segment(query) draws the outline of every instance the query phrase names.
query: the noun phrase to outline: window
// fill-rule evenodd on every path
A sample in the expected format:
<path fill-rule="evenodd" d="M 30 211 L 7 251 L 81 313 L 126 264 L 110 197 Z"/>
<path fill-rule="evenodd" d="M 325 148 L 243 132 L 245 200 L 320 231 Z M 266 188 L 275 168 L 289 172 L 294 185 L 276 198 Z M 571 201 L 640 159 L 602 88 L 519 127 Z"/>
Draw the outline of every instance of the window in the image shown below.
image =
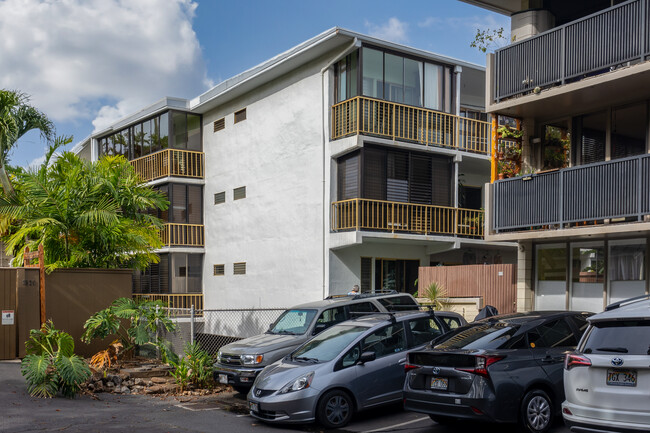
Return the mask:
<path fill-rule="evenodd" d="M 404 296 L 396 296 L 384 298 L 378 298 L 379 302 L 389 311 L 406 311 L 419 310 L 418 304 L 409 296 L 402 295 Z"/>
<path fill-rule="evenodd" d="M 370 292 L 372 289 L 372 257 L 361 257 L 361 268 L 360 289 L 362 293 L 366 292 Z"/>
<path fill-rule="evenodd" d="M 442 331 L 434 319 L 427 317 L 412 320 L 408 322 L 412 339 L 411 343 L 408 348 L 411 348 L 425 344 L 429 342 L 443 333 Z"/>
<path fill-rule="evenodd" d="M 225 129 L 225 118 L 221 118 L 221 119 L 216 120 L 213 125 L 214 131 L 212 132 L 216 132 Z"/>
<path fill-rule="evenodd" d="M 357 303 L 349 305 L 349 309 L 350 313 L 368 313 L 379 312 L 378 308 L 373 304 L 370 302 L 359 302 L 361 303 Z"/>
<path fill-rule="evenodd" d="M 375 291 L 381 291 L 394 290 L 400 292 L 410 292 L 414 290 L 414 285 L 415 281 L 418 277 L 418 273 L 420 264 L 419 260 L 378 259 L 377 259 L 375 261 Z M 390 298 L 392 302 L 394 298 Z M 384 302 L 383 298 L 380 302 Z"/>
<path fill-rule="evenodd" d="M 359 165 L 360 157 L 360 152 L 358 151 L 339 158 L 337 162 L 337 178 L 338 196 L 339 200 L 345 200 L 359 197 L 359 173 L 360 169 Z"/>
<path fill-rule="evenodd" d="M 246 108 L 244 108 L 234 113 L 234 122 L 235 124 L 240 122 L 246 120 L 247 117 Z"/>
<path fill-rule="evenodd" d="M 236 275 L 245 275 L 246 273 L 246 262 L 238 262 L 233 264 L 233 274 Z"/>
<path fill-rule="evenodd" d="M 442 317 L 442 318 L 445 323 L 450 329 L 454 329 L 460 327 L 461 323 L 459 319 L 455 317 Z"/>
<path fill-rule="evenodd" d="M 337 307 L 324 310 L 318 318 L 314 330 L 314 334 L 317 334 L 330 327 L 336 324 L 348 319 L 347 312 L 345 311 L 345 307 Z"/>
<path fill-rule="evenodd" d="M 246 198 L 246 188 L 244 185 L 243 187 L 235 188 L 233 191 L 233 200 L 238 200 Z"/>
<path fill-rule="evenodd" d="M 216 276 L 221 276 L 225 275 L 225 265 L 223 264 L 214 264 L 213 267 L 213 275 Z"/>
<path fill-rule="evenodd" d="M 375 352 L 376 358 L 378 358 L 400 352 L 406 350 L 406 342 L 404 334 L 403 323 L 397 323 L 382 328 L 374 332 L 362 340 L 361 347 L 361 353 L 366 352 Z"/>
<path fill-rule="evenodd" d="M 302 335 L 307 331 L 318 310 L 307 309 L 305 310 L 299 310 L 293 309 L 284 311 L 272 326 L 269 332 L 273 334 L 279 334 Z"/>
<path fill-rule="evenodd" d="M 214 203 L 215 205 L 225 203 L 225 191 L 223 191 L 214 194 Z"/>
<path fill-rule="evenodd" d="M 357 75 L 358 71 L 358 51 L 356 51 L 337 63 L 335 71 L 336 77 L 337 101 L 338 102 L 357 96 L 357 83 L 358 79 Z"/>
<path fill-rule="evenodd" d="M 588 164 L 605 160 L 606 137 L 607 117 L 605 112 L 601 112 L 579 117 L 577 124 L 578 132 L 577 137 L 579 141 L 579 160 L 578 164 Z"/>
<path fill-rule="evenodd" d="M 531 348 L 543 348 L 566 347 L 575 347 L 578 342 L 567 322 L 563 318 L 550 323 L 544 324 L 539 326 L 533 330 L 528 332 L 528 343 Z"/>
<path fill-rule="evenodd" d="M 560 245 L 537 245 L 536 264 L 537 282 L 536 286 L 535 309 L 540 310 L 562 310 L 566 309 L 566 292 L 567 270 L 567 247 L 564 244 Z"/>
<path fill-rule="evenodd" d="M 645 101 L 642 103 L 625 106 L 612 109 L 611 130 L 611 158 L 615 159 L 638 155 L 646 153 L 647 110 Z"/>
<path fill-rule="evenodd" d="M 435 347 L 442 349 L 497 349 L 503 347 L 518 331 L 520 325 L 502 323 L 498 322 L 496 323 L 482 323 L 470 324 L 462 328 L 451 335 L 443 342 Z"/>
<path fill-rule="evenodd" d="M 585 354 L 594 353 L 604 354 L 613 356 L 617 353 L 623 353 L 627 355 L 642 355 L 645 360 L 650 353 L 648 345 L 648 335 L 650 335 L 650 320 L 627 320 L 603 322 L 596 322 L 589 333 L 582 349 Z M 614 350 L 605 350 L 609 348 Z"/>
<path fill-rule="evenodd" d="M 609 281 L 609 298 L 607 303 L 612 303 L 633 297 L 645 294 L 645 259 L 646 241 L 643 239 L 632 239 L 628 240 L 613 240 L 609 241 L 608 268 L 607 276 Z"/>

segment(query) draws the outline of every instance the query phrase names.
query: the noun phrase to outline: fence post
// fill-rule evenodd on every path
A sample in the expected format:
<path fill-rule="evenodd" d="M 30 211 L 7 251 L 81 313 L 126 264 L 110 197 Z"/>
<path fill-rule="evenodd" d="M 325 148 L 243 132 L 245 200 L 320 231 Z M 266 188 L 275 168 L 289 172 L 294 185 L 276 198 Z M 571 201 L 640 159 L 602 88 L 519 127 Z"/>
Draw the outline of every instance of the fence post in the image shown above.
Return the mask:
<path fill-rule="evenodd" d="M 192 304 L 190 310 L 190 343 L 194 343 L 195 335 L 195 325 L 194 321 L 195 317 L 195 309 L 194 304 Z"/>
<path fill-rule="evenodd" d="M 157 318 L 156 320 L 156 343 L 160 342 L 159 341 L 159 322 Z M 156 353 L 157 359 L 160 359 L 160 349 L 158 344 L 156 344 Z M 156 317 L 158 316 L 160 308 L 159 309 L 159 305 L 156 305 Z"/>

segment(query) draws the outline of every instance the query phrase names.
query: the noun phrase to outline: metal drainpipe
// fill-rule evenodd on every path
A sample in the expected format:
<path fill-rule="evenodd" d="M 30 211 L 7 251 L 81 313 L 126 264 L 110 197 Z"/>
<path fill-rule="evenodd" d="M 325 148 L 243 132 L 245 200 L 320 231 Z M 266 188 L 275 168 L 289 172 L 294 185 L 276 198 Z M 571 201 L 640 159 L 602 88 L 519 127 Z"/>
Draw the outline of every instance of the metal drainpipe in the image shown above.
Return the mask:
<path fill-rule="evenodd" d="M 326 298 L 326 274 L 329 270 L 325 269 L 327 262 L 326 238 L 329 231 L 329 218 L 325 218 L 326 211 L 329 207 L 329 194 L 326 188 L 326 172 L 328 165 L 328 160 L 326 152 L 326 136 L 327 134 L 326 123 L 328 108 L 326 105 L 324 77 L 328 69 L 336 62 L 354 50 L 359 48 L 361 45 L 356 36 L 353 41 L 343 52 L 336 56 L 321 69 L 321 92 L 322 124 L 321 132 L 322 140 L 322 193 L 323 203 L 322 214 L 325 220 L 323 225 L 322 242 L 322 297 Z"/>

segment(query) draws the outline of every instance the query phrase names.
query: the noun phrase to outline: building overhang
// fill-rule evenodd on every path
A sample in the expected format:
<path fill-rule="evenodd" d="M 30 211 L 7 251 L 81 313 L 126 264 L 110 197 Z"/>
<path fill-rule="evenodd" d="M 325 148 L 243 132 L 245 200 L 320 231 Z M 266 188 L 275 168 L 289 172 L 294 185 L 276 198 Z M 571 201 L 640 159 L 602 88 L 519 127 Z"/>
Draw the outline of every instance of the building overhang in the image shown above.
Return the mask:
<path fill-rule="evenodd" d="M 650 62 L 645 62 L 619 68 L 615 70 L 567 84 L 546 89 L 537 94 L 533 93 L 518 97 L 514 97 L 497 103 L 493 101 L 487 105 L 487 111 L 524 119 L 528 118 L 537 119 L 557 119 L 568 116 L 590 112 L 621 104 L 650 99 L 650 86 L 646 86 L 650 79 Z"/>
<path fill-rule="evenodd" d="M 502 242 L 492 242 L 479 239 L 463 238 L 450 236 L 430 235 L 423 235 L 403 233 L 386 233 L 360 230 L 358 231 L 334 232 L 330 234 L 330 249 L 334 250 L 356 246 L 366 243 L 379 243 L 397 245 L 420 246 L 425 247 L 428 254 L 432 254 L 465 247 L 474 247 L 478 248 L 487 246 L 510 247 L 516 247 L 516 242 L 510 242 L 506 244 Z"/>
<path fill-rule="evenodd" d="M 606 224 L 602 225 L 549 230 L 522 231 L 503 233 L 495 233 L 487 234 L 485 238 L 491 242 L 516 242 L 520 241 L 549 242 L 586 241 L 600 239 L 612 239 L 636 237 L 647 237 L 650 233 L 650 222 L 634 222 L 630 223 Z"/>

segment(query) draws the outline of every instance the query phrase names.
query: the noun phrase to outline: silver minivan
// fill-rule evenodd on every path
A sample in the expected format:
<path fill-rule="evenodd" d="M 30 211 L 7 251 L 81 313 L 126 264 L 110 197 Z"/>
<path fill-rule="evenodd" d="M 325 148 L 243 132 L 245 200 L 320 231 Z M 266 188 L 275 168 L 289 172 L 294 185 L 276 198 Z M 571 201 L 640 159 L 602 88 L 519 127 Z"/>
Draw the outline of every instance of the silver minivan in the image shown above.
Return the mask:
<path fill-rule="evenodd" d="M 406 351 L 420 348 L 452 329 L 448 323 L 466 323 L 462 316 L 449 312 L 401 312 L 369 315 L 335 325 L 317 335 L 281 360 L 265 368 L 257 378 L 248 395 L 250 415 L 267 422 L 286 423 L 304 423 L 316 421 L 329 428 L 340 428 L 349 423 L 354 412 L 384 404 L 401 401 L 405 371 Z"/>

